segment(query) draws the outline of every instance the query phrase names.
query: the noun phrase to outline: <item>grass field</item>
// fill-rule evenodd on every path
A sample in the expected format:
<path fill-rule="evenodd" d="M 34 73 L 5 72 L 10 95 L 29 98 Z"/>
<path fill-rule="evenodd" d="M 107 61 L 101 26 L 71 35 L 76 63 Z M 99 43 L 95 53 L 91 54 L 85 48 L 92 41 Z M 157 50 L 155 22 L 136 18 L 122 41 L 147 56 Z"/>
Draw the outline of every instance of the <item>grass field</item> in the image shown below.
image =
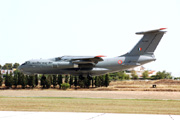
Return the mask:
<path fill-rule="evenodd" d="M 38 111 L 69 112 L 89 112 L 110 113 L 125 113 L 146 114 L 169 114 L 180 115 L 180 101 L 178 100 L 153 100 L 147 99 L 149 100 L 143 99 L 112 99 L 92 98 L 69 98 L 49 97 L 0 97 L 0 111 Z"/>
<path fill-rule="evenodd" d="M 77 89 L 79 90 L 70 89 L 66 91 L 57 89 L 47 89 L 43 90 L 39 88 L 33 89 L 27 89 L 23 90 L 19 89 L 0 90 L 0 111 L 40 111 L 63 112 L 87 112 L 110 113 L 120 113 L 143 114 L 163 114 L 180 115 L 180 81 L 166 80 L 158 80 L 156 81 L 113 81 L 108 88 L 104 87 L 87 89 Z M 153 83 L 157 85 L 157 88 L 152 88 Z"/>

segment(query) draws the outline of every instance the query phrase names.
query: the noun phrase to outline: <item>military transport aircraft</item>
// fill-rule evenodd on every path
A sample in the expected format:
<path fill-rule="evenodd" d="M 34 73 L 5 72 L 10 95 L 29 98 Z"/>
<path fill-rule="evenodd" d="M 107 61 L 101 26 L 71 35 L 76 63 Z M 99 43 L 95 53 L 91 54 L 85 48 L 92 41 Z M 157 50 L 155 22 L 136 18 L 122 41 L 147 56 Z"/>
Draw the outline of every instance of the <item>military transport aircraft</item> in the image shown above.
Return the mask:
<path fill-rule="evenodd" d="M 22 64 L 18 69 L 24 73 L 29 75 L 34 74 L 70 74 L 76 76 L 82 77 L 86 77 L 87 75 L 88 79 L 91 79 L 93 75 L 94 76 L 102 75 L 103 74 L 115 72 L 127 70 L 127 69 L 139 66 L 156 60 L 154 54 L 154 52 L 161 39 L 166 32 L 167 31 L 162 31 L 167 28 L 162 28 L 153 30 L 148 31 L 138 32 L 135 34 L 142 34 L 143 36 L 140 40 L 134 47 L 131 51 L 123 55 L 111 58 L 106 58 L 106 57 L 102 55 L 92 56 L 62 56 L 54 58 L 48 59 L 29 60 Z"/>

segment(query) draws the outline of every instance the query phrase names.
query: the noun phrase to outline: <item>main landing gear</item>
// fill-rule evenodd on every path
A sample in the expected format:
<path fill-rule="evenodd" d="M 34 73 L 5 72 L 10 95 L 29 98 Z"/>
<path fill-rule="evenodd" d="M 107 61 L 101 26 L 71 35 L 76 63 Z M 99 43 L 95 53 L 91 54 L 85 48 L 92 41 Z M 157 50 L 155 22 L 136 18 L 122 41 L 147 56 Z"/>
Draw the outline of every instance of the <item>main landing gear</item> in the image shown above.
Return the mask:
<path fill-rule="evenodd" d="M 92 80 L 94 78 L 89 74 L 88 73 L 87 78 L 88 80 Z M 83 75 L 79 75 L 79 79 L 82 80 L 86 79 L 85 78 Z"/>

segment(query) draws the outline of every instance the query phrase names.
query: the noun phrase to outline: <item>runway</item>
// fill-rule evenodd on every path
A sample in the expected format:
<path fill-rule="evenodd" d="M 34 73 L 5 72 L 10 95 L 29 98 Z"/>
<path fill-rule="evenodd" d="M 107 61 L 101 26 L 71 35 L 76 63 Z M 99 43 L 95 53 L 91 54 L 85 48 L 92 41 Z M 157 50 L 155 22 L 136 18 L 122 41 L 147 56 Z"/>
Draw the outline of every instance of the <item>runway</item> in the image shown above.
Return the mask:
<path fill-rule="evenodd" d="M 141 114 L 123 114 L 105 113 L 89 113 L 71 112 L 30 112 L 12 111 L 0 111 L 0 120 L 10 120 L 14 119 L 15 120 L 30 120 L 34 119 L 39 120 L 37 119 L 41 120 L 46 119 L 44 120 L 51 119 L 51 120 L 53 119 L 70 120 L 121 120 L 119 119 L 126 120 L 180 120 L 180 115 L 159 115 Z"/>

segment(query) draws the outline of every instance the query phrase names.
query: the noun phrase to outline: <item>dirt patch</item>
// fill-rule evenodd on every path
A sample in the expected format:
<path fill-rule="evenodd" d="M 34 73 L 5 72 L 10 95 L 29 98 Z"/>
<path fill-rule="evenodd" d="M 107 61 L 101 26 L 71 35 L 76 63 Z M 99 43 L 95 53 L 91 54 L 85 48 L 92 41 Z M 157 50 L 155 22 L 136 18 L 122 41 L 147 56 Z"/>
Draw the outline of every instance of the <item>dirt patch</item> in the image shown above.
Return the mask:
<path fill-rule="evenodd" d="M 13 97 L 67 97 L 84 98 L 101 98 L 118 99 L 153 99 L 170 100 L 180 100 L 180 92 L 174 92 L 150 91 L 71 91 L 53 90 L 1 90 L 0 92 L 0 96 Z"/>
<path fill-rule="evenodd" d="M 121 81 L 112 81 L 110 84 L 110 86 L 117 85 L 149 85 L 154 84 L 169 85 L 180 85 L 180 80 L 176 80 L 166 79 L 163 79 L 159 80 L 135 80 Z"/>
<path fill-rule="evenodd" d="M 180 92 L 180 81 L 176 80 L 168 80 L 164 79 L 162 80 L 153 80 L 155 81 L 149 80 L 137 80 L 121 81 L 112 81 L 109 86 L 110 87 L 104 88 L 97 88 L 94 90 L 107 90 L 112 91 L 110 90 L 121 91 L 169 91 L 169 92 L 173 91 Z M 152 86 L 155 85 L 155 87 Z"/>

